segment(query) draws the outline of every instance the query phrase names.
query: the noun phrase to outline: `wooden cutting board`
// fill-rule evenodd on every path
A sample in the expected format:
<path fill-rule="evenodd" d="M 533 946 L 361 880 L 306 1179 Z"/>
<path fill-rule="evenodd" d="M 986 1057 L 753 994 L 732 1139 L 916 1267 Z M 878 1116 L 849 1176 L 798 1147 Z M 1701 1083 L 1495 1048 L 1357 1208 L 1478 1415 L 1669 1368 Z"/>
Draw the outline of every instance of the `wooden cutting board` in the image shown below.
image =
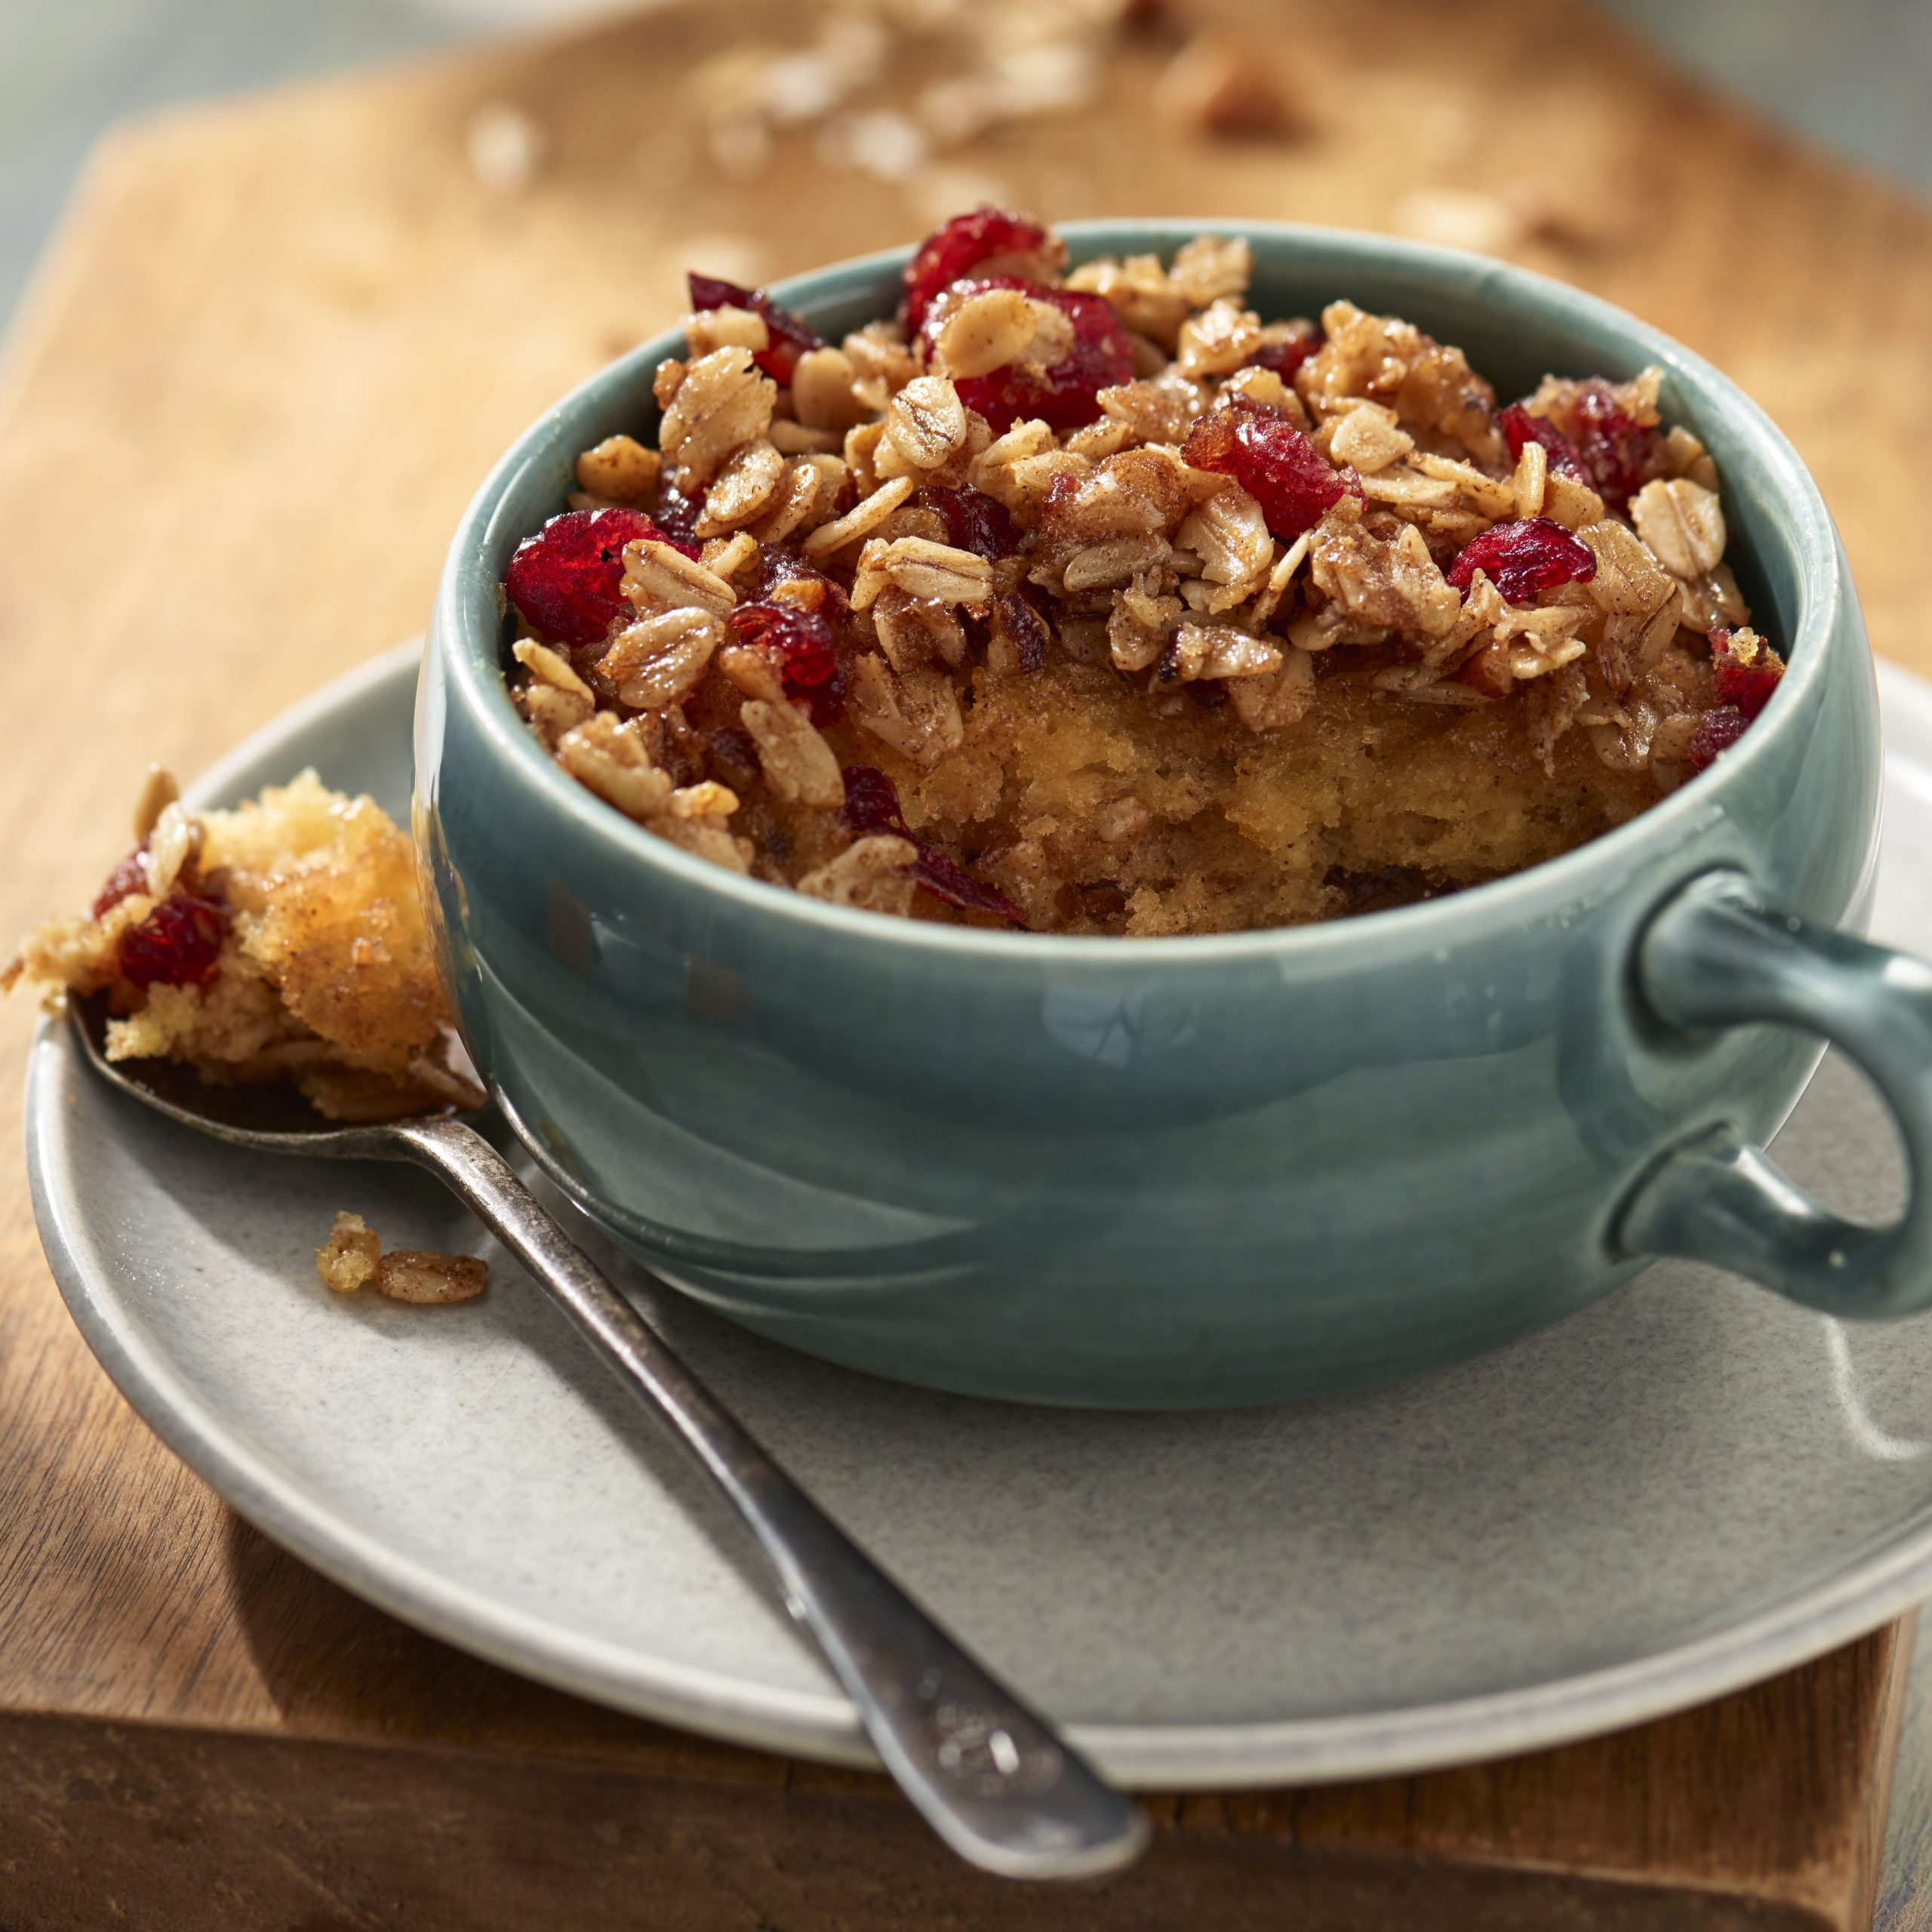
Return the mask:
<path fill-rule="evenodd" d="M 1054 218 L 1124 212 L 1285 217 L 1479 237 L 1644 313 L 1735 374 L 1792 433 L 1839 515 L 1879 648 L 1932 671 L 1918 617 L 1916 465 L 1931 398 L 1932 226 L 1918 207 L 1669 77 L 1595 19 L 1558 0 L 1365 0 L 1346 8 L 1208 0 L 1245 68 L 1278 69 L 1301 131 L 1229 143 L 1163 129 L 1150 104 L 1177 45 L 1172 26 L 1137 38 L 1103 63 L 1091 100 L 884 180 L 823 162 L 814 128 L 783 134 L 764 173 L 736 179 L 710 164 L 697 111 L 726 50 L 802 32 L 798 7 L 743 0 L 168 115 L 121 132 L 98 155 L 12 338 L 0 403 L 0 698 L 15 728 L 0 771 L 0 820 L 16 827 L 0 876 L 0 933 L 85 897 L 121 843 L 136 772 L 150 758 L 192 772 L 298 696 L 423 623 L 448 531 L 495 454 L 558 392 L 675 315 L 686 263 L 760 279 L 915 235 L 940 201 L 988 188 Z M 343 1595 L 263 1542 L 152 1441 L 89 1359 L 63 1313 L 30 1226 L 14 1107 L 0 1108 L 0 1922 L 14 1932 L 131 1924 L 149 1932 L 583 1925 L 687 1927 L 1859 1927 L 1869 1922 L 1909 1643 L 1900 1626 L 1745 1694 L 1622 1736 L 1501 1765 L 1327 1790 L 1155 1800 L 1161 1837 L 1145 1866 L 1094 1890 L 1022 1894 L 966 1874 L 935 1849 L 879 1780 L 708 1745 L 547 1692 L 436 1645 Z M 18 1001 L 0 1014 L 0 1088 L 14 1093 L 32 1017 Z"/>

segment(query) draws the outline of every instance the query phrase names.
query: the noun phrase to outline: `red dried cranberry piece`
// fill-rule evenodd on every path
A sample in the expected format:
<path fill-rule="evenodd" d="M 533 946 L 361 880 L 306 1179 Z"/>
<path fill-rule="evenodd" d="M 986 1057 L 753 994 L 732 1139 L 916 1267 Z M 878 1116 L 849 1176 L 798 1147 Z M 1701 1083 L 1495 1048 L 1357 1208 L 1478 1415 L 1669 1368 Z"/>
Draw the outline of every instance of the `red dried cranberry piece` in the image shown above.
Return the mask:
<path fill-rule="evenodd" d="M 1733 653 L 1731 632 L 1717 629 L 1707 634 L 1713 655 L 1715 701 L 1719 706 L 1730 706 L 1738 709 L 1749 721 L 1760 715 L 1784 675 L 1786 666 L 1768 648 L 1760 645 L 1757 657 L 1748 662 Z"/>
<path fill-rule="evenodd" d="M 118 863 L 91 906 L 91 916 L 97 921 L 114 906 L 134 894 L 146 894 L 150 890 L 148 876 L 143 862 L 148 846 L 145 840 Z"/>
<path fill-rule="evenodd" d="M 1280 412 L 1237 395 L 1195 420 L 1183 446 L 1183 457 L 1190 466 L 1232 475 L 1259 502 L 1271 534 L 1291 543 L 1308 531 L 1346 494 L 1362 494 L 1361 482 L 1352 471 L 1333 468 L 1308 436 Z"/>
<path fill-rule="evenodd" d="M 136 986 L 204 985 L 215 976 L 229 919 L 227 907 L 219 900 L 179 891 L 159 903 L 147 917 L 121 936 L 118 962 L 122 975 Z"/>
<path fill-rule="evenodd" d="M 843 773 L 846 796 L 842 816 L 857 836 L 893 835 L 908 839 L 919 848 L 913 869 L 915 881 L 921 888 L 958 908 L 987 912 L 1015 923 L 1023 923 L 1023 914 L 1004 896 L 973 878 L 946 854 L 916 839 L 907 827 L 893 782 L 878 768 L 861 765 L 845 768 Z"/>
<path fill-rule="evenodd" d="M 969 274 L 980 263 L 1002 256 L 1033 254 L 1050 248 L 1053 240 L 1048 230 L 1027 217 L 987 206 L 950 219 L 924 239 L 902 274 L 905 293 L 900 317 L 909 333 L 920 330 L 933 300 L 944 289 Z"/>
<path fill-rule="evenodd" d="M 1017 289 L 1061 309 L 1072 323 L 1075 342 L 1068 356 L 1041 374 L 1016 365 L 955 381 L 955 389 L 966 405 L 983 415 L 997 435 L 1023 420 L 1041 419 L 1057 431 L 1076 428 L 1092 421 L 1098 413 L 1098 392 L 1132 380 L 1134 364 L 1131 343 L 1115 310 L 1103 297 L 1002 275 L 962 281 L 952 286 L 962 299 L 995 289 Z M 921 332 L 924 348 L 931 346 Z"/>
<path fill-rule="evenodd" d="M 1575 445 L 1549 418 L 1531 414 L 1521 402 L 1509 405 L 1500 411 L 1500 423 L 1512 460 L 1520 460 L 1523 448 L 1531 441 L 1540 445 L 1547 453 L 1548 466 L 1585 483 L 1590 481 Z"/>
<path fill-rule="evenodd" d="M 754 355 L 754 362 L 780 384 L 789 385 L 798 357 L 807 351 L 825 347 L 825 342 L 795 314 L 770 300 L 763 290 L 750 290 L 720 278 L 694 273 L 688 273 L 687 280 L 693 309 L 703 312 L 728 306 L 752 310 L 765 320 L 770 339 L 768 348 Z"/>
<path fill-rule="evenodd" d="M 703 731 L 700 734 L 709 752 L 714 768 L 734 790 L 747 790 L 760 777 L 761 770 L 755 743 L 748 734 L 733 725 L 720 725 Z"/>
<path fill-rule="evenodd" d="M 1318 331 L 1312 331 L 1304 335 L 1263 345 L 1241 366 L 1263 368 L 1272 371 L 1286 383 L 1291 384 L 1300 368 L 1324 346 L 1324 338 Z"/>
<path fill-rule="evenodd" d="M 789 604 L 759 602 L 737 606 L 729 614 L 730 625 L 745 643 L 773 651 L 779 659 L 782 678 L 787 694 L 804 700 L 814 723 L 822 726 L 835 721 L 843 713 L 843 682 L 830 625 L 824 616 Z"/>
<path fill-rule="evenodd" d="M 1539 517 L 1497 525 L 1472 540 L 1459 553 L 1447 574 L 1447 581 L 1466 593 L 1478 568 L 1486 573 L 1506 601 L 1519 604 L 1567 582 L 1589 583 L 1596 573 L 1593 553 L 1575 535 L 1552 518 Z"/>
<path fill-rule="evenodd" d="M 701 557 L 701 545 L 696 534 L 696 524 L 703 512 L 706 493 L 700 490 L 694 496 L 686 496 L 667 478 L 660 486 L 652 534 L 694 561 Z"/>
<path fill-rule="evenodd" d="M 946 524 L 949 543 L 992 561 L 1014 555 L 1020 547 L 1020 535 L 1006 508 L 995 498 L 976 489 L 928 486 L 918 491 L 912 500 L 916 505 L 935 510 Z"/>
<path fill-rule="evenodd" d="M 997 598 L 992 615 L 992 626 L 1013 653 L 1018 668 L 1025 673 L 1038 671 L 1045 663 L 1051 633 L 1045 620 L 1024 593 L 1015 590 Z"/>
<path fill-rule="evenodd" d="M 1618 405 L 1610 384 L 1601 378 L 1592 378 L 1581 385 L 1575 408 L 1576 446 L 1589 478 L 1608 509 L 1621 514 L 1631 497 L 1647 481 L 1668 470 L 1667 441 L 1660 429 L 1641 427 Z"/>
<path fill-rule="evenodd" d="M 786 688 L 789 694 L 802 699 L 812 724 L 822 729 L 839 722 L 844 716 L 845 683 L 842 671 L 837 671 L 827 683 L 814 688 L 802 688 L 788 677 Z"/>
<path fill-rule="evenodd" d="M 666 535 L 651 517 L 636 509 L 613 508 L 591 512 L 570 512 L 551 518 L 540 532 L 523 541 L 512 556 L 506 577 L 506 594 L 533 630 L 551 641 L 582 647 L 601 642 L 629 607 L 620 595 L 623 549 L 628 543 Z"/>
<path fill-rule="evenodd" d="M 1013 903 L 995 889 L 974 878 L 952 859 L 934 847 L 921 846 L 912 871 L 918 886 L 955 907 L 985 912 L 1016 924 L 1023 923 L 1023 915 Z"/>
<path fill-rule="evenodd" d="M 891 835 L 911 838 L 892 780 L 875 767 L 857 765 L 844 768 L 842 773 L 846 792 L 843 814 L 848 826 L 857 836 Z"/>
<path fill-rule="evenodd" d="M 1706 712 L 1700 722 L 1687 748 L 1687 758 L 1695 773 L 1706 770 L 1723 752 L 1732 748 L 1743 735 L 1751 721 L 1736 705 L 1721 705 Z"/>
<path fill-rule="evenodd" d="M 844 589 L 832 578 L 805 561 L 797 552 L 777 546 L 766 546 L 761 554 L 758 586 L 759 598 L 770 601 L 778 586 L 789 583 L 812 583 L 819 586 L 819 600 L 816 608 L 820 614 L 835 625 L 843 623 L 851 614 L 849 601 Z"/>
<path fill-rule="evenodd" d="M 1364 872 L 1332 864 L 1324 874 L 1323 885 L 1343 892 L 1349 916 L 1399 908 L 1453 894 L 1462 889 L 1456 881 L 1414 867 L 1398 864 Z"/>

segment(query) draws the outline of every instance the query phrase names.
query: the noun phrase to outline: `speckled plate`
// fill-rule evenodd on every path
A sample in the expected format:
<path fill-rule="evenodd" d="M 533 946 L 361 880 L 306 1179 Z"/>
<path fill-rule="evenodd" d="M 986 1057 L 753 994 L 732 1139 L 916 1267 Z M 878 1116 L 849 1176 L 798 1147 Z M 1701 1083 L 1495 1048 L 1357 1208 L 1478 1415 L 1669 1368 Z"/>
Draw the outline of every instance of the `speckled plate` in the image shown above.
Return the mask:
<path fill-rule="evenodd" d="M 1825 1651 L 1932 1593 L 1932 1321 L 1851 1329 L 1705 1270 L 1666 1264 L 1570 1321 L 1506 1352 L 1407 1388 L 1303 1410 L 1165 1417 L 1029 1411 L 898 1388 L 787 1353 L 623 1271 L 682 1350 L 841 1520 L 968 1640 L 1126 1782 L 1204 1788 L 1395 1772 L 1548 1745 L 1700 1701 Z M 42 1236 L 76 1321 L 118 1384 L 162 1438 L 248 1518 L 340 1583 L 435 1634 L 529 1675 L 653 1717 L 794 1754 L 863 1761 L 854 1714 L 785 1617 L 744 1539 L 531 1286 L 429 1183 L 398 1170 L 309 1167 L 224 1150 L 145 1114 L 90 1078 L 54 1028 L 35 1047 L 27 1097 L 29 1160 Z M 401 654 L 331 688 L 245 747 L 198 789 L 202 799 L 229 799 L 306 765 L 400 812 L 409 794 L 413 660 Z M 1887 841 L 1875 925 L 1884 938 L 1932 951 L 1932 689 L 1887 672 Z M 438 1311 L 331 1298 L 309 1260 L 336 1208 L 359 1209 L 392 1241 L 489 1252 L 494 1285 L 479 1303 Z M 1853 1213 L 1888 1214 L 1902 1186 L 1889 1128 L 1859 1080 L 1830 1059 L 1779 1140 L 1780 1158 Z"/>

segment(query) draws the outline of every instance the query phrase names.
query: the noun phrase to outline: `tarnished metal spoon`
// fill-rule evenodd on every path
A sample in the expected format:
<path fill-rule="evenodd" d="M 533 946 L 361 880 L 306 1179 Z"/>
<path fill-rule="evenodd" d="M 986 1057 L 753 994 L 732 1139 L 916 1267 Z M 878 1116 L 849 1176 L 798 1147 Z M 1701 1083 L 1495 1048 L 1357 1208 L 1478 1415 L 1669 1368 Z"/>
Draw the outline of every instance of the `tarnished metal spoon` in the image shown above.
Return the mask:
<path fill-rule="evenodd" d="M 429 1170 L 445 1182 L 566 1312 L 608 1365 L 705 1470 L 752 1531 L 776 1573 L 789 1611 L 811 1634 L 859 1712 L 864 1729 L 890 1774 L 946 1843 L 974 1866 L 1020 1879 L 1082 1877 L 1114 1869 L 1134 1860 L 1146 1841 L 1146 1817 L 1131 1799 L 1113 1789 L 1042 1719 L 972 1657 L 839 1529 L 703 1386 L 530 1193 L 487 1140 L 462 1117 L 420 1118 L 375 1125 L 320 1127 L 298 1096 L 281 1105 L 256 1091 L 205 1086 L 180 1070 L 140 1063 L 153 1084 L 105 1058 L 100 1014 L 70 1001 L 73 1035 L 94 1069 L 125 1094 L 183 1125 L 237 1146 L 327 1159 L 401 1161 Z"/>

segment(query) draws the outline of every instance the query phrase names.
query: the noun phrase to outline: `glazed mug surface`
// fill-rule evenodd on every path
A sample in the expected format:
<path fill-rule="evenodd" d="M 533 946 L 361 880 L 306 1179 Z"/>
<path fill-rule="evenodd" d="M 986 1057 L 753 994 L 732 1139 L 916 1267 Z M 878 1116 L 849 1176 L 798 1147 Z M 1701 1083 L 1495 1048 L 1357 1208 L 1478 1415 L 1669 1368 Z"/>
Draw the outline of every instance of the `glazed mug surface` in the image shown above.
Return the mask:
<path fill-rule="evenodd" d="M 1901 1314 L 1932 1300 L 1932 1201 L 1921 1189 L 1896 1229 L 1854 1227 L 1807 1201 L 1761 1152 L 1832 1038 L 1873 1072 L 1897 1112 L 1915 1179 L 1932 1155 L 1932 971 L 1835 929 L 1863 918 L 1875 849 L 1879 747 L 1874 675 L 1844 558 L 1816 485 L 1764 413 L 1712 368 L 1632 317 L 1552 281 L 1459 253 L 1341 231 L 1210 221 L 1072 224 L 1072 257 L 1171 250 L 1203 231 L 1247 235 L 1263 316 L 1312 314 L 1342 295 L 1454 341 L 1509 394 L 1552 372 L 1625 378 L 1653 361 L 1666 371 L 1660 407 L 1711 448 L 1755 620 L 1790 662 L 1770 706 L 1732 752 L 1638 819 L 1549 864 L 1422 905 L 1320 926 L 1188 939 L 1125 940 L 1006 934 L 898 920 L 829 905 L 724 872 L 641 831 L 558 769 L 511 706 L 497 585 L 514 546 L 562 506 L 576 453 L 613 432 L 651 431 L 653 371 L 682 340 L 661 336 L 595 376 L 520 438 L 480 491 L 451 547 L 418 700 L 417 834 L 444 970 L 467 1042 L 511 1121 L 551 1175 L 653 1269 L 752 1328 L 841 1363 L 940 1388 L 1038 1401 L 1166 1407 L 1306 1398 L 1414 1374 L 1503 1344 L 1564 1317 L 1666 1253 L 1718 1262 L 1816 1306 L 1850 1315 Z M 829 337 L 893 309 L 903 251 L 799 278 L 774 291 Z"/>

